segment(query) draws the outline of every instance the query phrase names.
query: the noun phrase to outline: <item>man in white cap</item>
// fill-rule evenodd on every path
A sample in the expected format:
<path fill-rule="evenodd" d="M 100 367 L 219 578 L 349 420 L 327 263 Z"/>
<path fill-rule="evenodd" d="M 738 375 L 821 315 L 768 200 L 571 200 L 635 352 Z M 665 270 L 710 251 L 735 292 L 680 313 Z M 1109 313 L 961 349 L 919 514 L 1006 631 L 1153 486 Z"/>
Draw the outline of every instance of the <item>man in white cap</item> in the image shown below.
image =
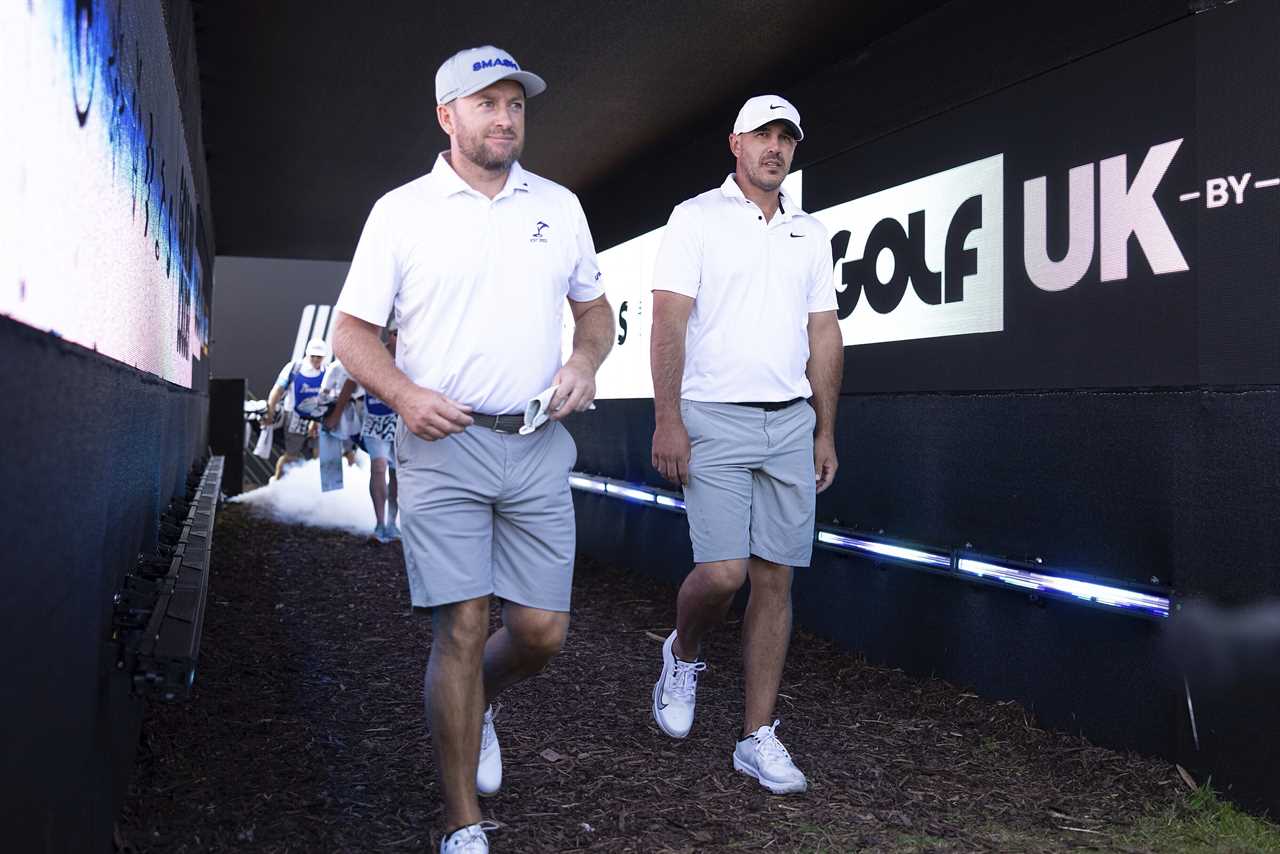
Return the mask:
<path fill-rule="evenodd" d="M 844 361 L 827 231 L 781 189 L 802 134 L 798 111 L 781 96 L 754 96 L 743 105 L 728 139 L 736 170 L 718 187 L 679 204 L 671 215 L 654 269 L 651 351 L 656 421 L 652 450 L 652 464 L 665 478 L 683 485 L 695 565 L 678 593 L 676 627 L 663 644 L 661 670 L 652 695 L 652 715 L 665 734 L 683 739 L 693 723 L 698 675 L 705 667 L 699 648 L 705 633 L 722 620 L 736 592 L 750 578 L 750 595 L 743 623 L 745 695 L 744 724 L 732 758 L 735 769 L 753 777 L 774 794 L 804 791 L 808 782 L 776 735 L 775 705 L 791 631 L 792 568 L 809 566 L 814 532 L 816 494 L 831 484 L 837 467 L 833 429 Z"/>
<path fill-rule="evenodd" d="M 275 476 L 278 481 L 289 463 L 300 458 L 311 439 L 317 436 L 317 420 L 302 414 L 311 411 L 311 406 L 320 401 L 325 361 L 329 355 L 329 346 L 322 338 L 315 338 L 308 342 L 302 360 L 285 363 L 269 396 L 262 423 L 265 428 L 272 425 L 276 407 L 284 398 L 284 410 L 288 415 L 283 453 L 277 461 Z"/>
<path fill-rule="evenodd" d="M 526 99 L 545 90 L 543 79 L 522 69 L 507 52 L 488 46 L 461 51 L 444 62 L 436 75 L 437 121 L 451 140 L 430 173 L 381 197 L 368 218 L 337 306 L 335 341 L 338 354 L 354 378 L 398 413 L 402 422 L 396 436 L 401 528 L 412 604 L 433 610 L 432 644 L 425 680 L 426 709 L 443 796 L 447 831 L 441 851 L 488 851 L 477 795 L 497 791 L 503 768 L 490 703 L 505 688 L 540 671 L 561 647 L 567 630 L 576 531 L 568 479 L 577 448 L 559 419 L 592 404 L 596 373 L 611 346 L 614 329 L 587 223 L 577 198 L 564 188 L 523 169 L 518 161 L 524 141 Z M 538 430 L 520 435 L 526 402 L 554 385 L 551 420 Z M 400 333 L 394 362 L 377 335 L 393 307 Z M 572 354 L 562 363 L 560 331 L 566 298 L 575 323 Z M 489 636 L 489 597 L 503 600 L 503 627 Z"/>

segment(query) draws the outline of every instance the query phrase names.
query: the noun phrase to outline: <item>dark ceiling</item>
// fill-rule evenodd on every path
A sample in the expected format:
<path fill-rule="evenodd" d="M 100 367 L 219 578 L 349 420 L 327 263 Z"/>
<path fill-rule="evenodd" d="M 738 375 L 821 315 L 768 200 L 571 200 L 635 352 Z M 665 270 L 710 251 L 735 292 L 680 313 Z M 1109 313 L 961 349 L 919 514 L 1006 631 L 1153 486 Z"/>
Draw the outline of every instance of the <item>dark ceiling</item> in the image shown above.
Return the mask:
<path fill-rule="evenodd" d="M 434 73 L 441 61 L 460 48 L 490 43 L 503 47 L 549 83 L 548 91 L 531 101 L 524 165 L 583 194 L 588 213 L 610 180 L 642 161 L 651 163 L 692 134 L 730 125 L 743 98 L 766 90 L 786 94 L 789 87 L 943 4 L 943 0 L 626 0 L 554 0 L 484 5 L 401 0 L 372 3 L 238 0 L 197 0 L 194 5 L 203 106 L 203 126 L 218 255 L 349 260 L 369 208 L 381 194 L 428 171 L 437 152 L 448 145 L 434 118 Z"/>

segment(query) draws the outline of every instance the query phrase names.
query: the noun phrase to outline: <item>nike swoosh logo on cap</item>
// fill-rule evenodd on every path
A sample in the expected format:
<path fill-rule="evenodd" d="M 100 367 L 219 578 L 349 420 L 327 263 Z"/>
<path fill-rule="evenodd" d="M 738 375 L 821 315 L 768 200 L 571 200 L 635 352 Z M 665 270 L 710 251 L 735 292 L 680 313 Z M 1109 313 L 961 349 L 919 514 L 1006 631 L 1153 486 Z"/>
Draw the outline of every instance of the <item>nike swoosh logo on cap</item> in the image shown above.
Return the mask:
<path fill-rule="evenodd" d="M 790 233 L 790 237 L 795 238 L 800 238 L 804 236 L 803 234 Z"/>
<path fill-rule="evenodd" d="M 776 109 L 786 109 L 785 105 L 770 105 L 769 109 L 773 110 Z"/>

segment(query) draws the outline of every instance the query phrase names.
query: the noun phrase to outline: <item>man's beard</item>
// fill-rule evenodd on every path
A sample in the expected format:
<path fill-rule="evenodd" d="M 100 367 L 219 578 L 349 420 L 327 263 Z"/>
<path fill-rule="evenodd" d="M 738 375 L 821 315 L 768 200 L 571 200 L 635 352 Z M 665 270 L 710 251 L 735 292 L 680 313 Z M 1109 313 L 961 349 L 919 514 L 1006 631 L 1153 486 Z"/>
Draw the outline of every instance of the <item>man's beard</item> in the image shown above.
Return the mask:
<path fill-rule="evenodd" d="M 511 165 L 517 160 L 522 152 L 522 143 L 514 146 L 506 156 L 499 156 L 490 151 L 485 144 L 485 134 L 463 131 L 458 138 L 459 148 L 464 157 L 477 166 L 487 171 L 496 172 L 504 172 L 510 169 Z"/>
<path fill-rule="evenodd" d="M 782 184 L 786 176 L 785 170 L 781 176 L 776 178 L 766 173 L 764 164 L 760 164 L 757 168 L 747 168 L 747 176 L 750 182 L 757 188 L 766 192 L 772 192 L 777 190 Z"/>

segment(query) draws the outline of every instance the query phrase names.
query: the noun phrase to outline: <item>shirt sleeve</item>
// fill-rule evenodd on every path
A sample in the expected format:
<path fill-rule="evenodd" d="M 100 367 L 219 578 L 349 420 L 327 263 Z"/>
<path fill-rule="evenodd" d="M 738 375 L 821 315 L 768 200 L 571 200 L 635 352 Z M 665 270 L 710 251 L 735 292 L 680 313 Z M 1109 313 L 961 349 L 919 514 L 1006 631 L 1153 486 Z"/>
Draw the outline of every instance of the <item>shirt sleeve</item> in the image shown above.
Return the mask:
<path fill-rule="evenodd" d="M 816 233 L 809 289 L 807 297 L 809 313 L 815 313 L 836 310 L 838 306 L 833 276 L 833 265 L 828 234 L 825 228 L 818 220 L 809 217 L 811 228 Z"/>
<path fill-rule="evenodd" d="M 587 302 L 595 299 L 606 293 L 591 233 L 582 207 L 576 196 L 572 196 L 572 203 L 575 226 L 577 249 L 577 260 L 569 285 L 568 298 L 575 302 Z"/>
<path fill-rule="evenodd" d="M 654 274 L 651 290 L 660 290 L 673 292 L 695 299 L 700 288 L 703 248 L 703 238 L 698 215 L 694 207 L 686 203 L 675 207 L 666 227 L 654 265 Z"/>
<path fill-rule="evenodd" d="M 348 376 L 340 361 L 336 360 L 329 365 L 324 374 L 321 384 L 321 392 L 331 392 L 335 398 L 340 394 L 342 387 Z"/>
<path fill-rule="evenodd" d="M 384 197 L 375 204 L 365 224 L 347 276 L 335 307 L 339 311 L 380 327 L 385 325 L 393 307 L 400 285 L 400 272 L 394 237 L 393 213 Z"/>
<path fill-rule="evenodd" d="M 289 384 L 289 380 L 293 370 L 293 363 L 289 362 L 284 365 L 280 372 L 276 381 L 276 386 L 283 388 L 287 388 Z"/>

